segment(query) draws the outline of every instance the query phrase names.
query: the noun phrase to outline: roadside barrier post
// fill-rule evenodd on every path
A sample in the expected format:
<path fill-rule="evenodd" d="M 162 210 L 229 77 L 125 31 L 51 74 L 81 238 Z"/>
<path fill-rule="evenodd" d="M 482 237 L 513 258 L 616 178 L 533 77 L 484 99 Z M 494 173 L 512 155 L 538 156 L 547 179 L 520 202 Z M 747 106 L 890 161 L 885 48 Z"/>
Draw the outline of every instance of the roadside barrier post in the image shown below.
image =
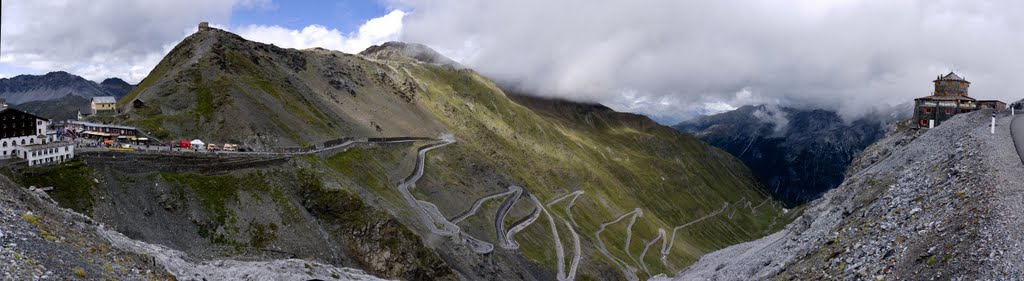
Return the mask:
<path fill-rule="evenodd" d="M 990 130 L 990 133 L 993 134 L 994 134 L 995 121 L 996 117 L 994 112 L 992 115 Z"/>

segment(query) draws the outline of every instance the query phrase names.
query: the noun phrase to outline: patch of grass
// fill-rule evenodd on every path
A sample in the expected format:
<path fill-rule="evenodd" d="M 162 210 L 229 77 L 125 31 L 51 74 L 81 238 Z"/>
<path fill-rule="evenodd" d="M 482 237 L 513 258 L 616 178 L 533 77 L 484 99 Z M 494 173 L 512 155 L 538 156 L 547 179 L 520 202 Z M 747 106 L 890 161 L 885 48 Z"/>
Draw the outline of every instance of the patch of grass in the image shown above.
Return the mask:
<path fill-rule="evenodd" d="M 84 269 L 80 267 L 74 267 L 72 271 L 75 276 L 79 278 L 84 278 L 86 277 L 86 273 Z"/>
<path fill-rule="evenodd" d="M 49 192 L 49 196 L 59 203 L 63 207 L 69 208 L 83 214 L 91 215 L 95 204 L 95 200 L 92 193 L 95 184 L 93 180 L 95 176 L 93 170 L 81 161 L 76 160 L 44 167 L 27 169 L 19 175 L 16 175 L 16 179 L 21 186 L 54 187 L 53 191 Z"/>
<path fill-rule="evenodd" d="M 171 173 L 161 173 L 161 177 L 170 182 L 174 182 L 189 187 L 192 192 L 196 194 L 201 204 L 220 225 L 226 224 L 229 214 L 226 206 L 230 202 L 237 201 L 237 190 L 241 188 L 239 179 L 229 176 L 203 176 L 191 173 L 183 173 L 179 174 Z"/>
<path fill-rule="evenodd" d="M 253 223 L 250 230 L 250 239 L 249 243 L 252 247 L 261 248 L 265 247 L 267 243 L 277 238 L 276 237 L 277 225 L 272 223 L 269 224 Z"/>
<path fill-rule="evenodd" d="M 27 222 L 37 227 L 39 227 L 39 222 L 38 218 L 34 215 L 30 213 L 26 213 L 21 215 L 21 217 L 27 221 L 25 222 Z"/>

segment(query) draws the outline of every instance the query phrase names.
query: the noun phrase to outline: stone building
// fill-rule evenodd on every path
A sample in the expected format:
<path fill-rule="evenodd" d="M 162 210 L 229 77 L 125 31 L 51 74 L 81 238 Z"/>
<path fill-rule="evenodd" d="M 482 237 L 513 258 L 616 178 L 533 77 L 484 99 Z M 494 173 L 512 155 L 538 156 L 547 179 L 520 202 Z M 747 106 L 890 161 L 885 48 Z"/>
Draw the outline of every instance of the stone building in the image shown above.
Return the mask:
<path fill-rule="evenodd" d="M 969 92 L 970 82 L 952 72 L 944 76 L 940 75 L 933 81 L 934 85 L 934 92 L 929 96 L 919 98 L 915 99 L 914 118 L 917 128 L 928 128 L 939 125 L 953 116 L 957 114 L 964 113 L 983 108 L 992 108 L 1001 109 L 1006 107 L 1004 102 L 992 100 L 979 101 L 973 98 L 969 97 Z"/>

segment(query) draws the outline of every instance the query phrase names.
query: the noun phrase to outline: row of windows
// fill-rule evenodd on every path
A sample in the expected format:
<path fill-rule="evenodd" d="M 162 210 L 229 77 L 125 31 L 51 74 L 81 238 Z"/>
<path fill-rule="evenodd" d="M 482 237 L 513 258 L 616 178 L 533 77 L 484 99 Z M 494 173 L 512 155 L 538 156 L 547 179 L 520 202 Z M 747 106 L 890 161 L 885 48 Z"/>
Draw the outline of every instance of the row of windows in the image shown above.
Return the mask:
<path fill-rule="evenodd" d="M 933 112 L 933 109 L 931 108 L 922 108 L 922 113 L 927 114 L 929 114 Z M 944 110 L 945 114 L 952 114 L 957 111 L 951 108 L 947 108 L 945 109 Z M 960 113 L 966 113 L 970 111 L 969 109 L 960 109 Z"/>
<path fill-rule="evenodd" d="M 19 132 L 8 132 L 6 131 L 2 133 L 2 138 L 28 136 L 32 135 L 31 131 L 29 130 L 22 130 Z"/>
<path fill-rule="evenodd" d="M 25 139 L 22 139 L 20 144 L 22 145 L 31 144 L 35 144 L 35 138 L 30 138 L 28 143 L 27 144 Z M 8 147 L 8 143 L 7 141 L 3 141 L 2 143 L 2 147 Z M 11 146 L 17 145 L 19 143 L 16 141 L 11 141 Z"/>
<path fill-rule="evenodd" d="M 10 127 L 13 128 L 23 127 L 27 127 L 31 126 L 31 122 L 21 122 L 17 123 L 12 123 Z M 8 124 L 4 123 L 5 124 L 0 124 L 0 128 L 4 128 L 4 129 L 8 128 Z"/>
<path fill-rule="evenodd" d="M 25 115 L 24 115 L 16 115 L 12 116 L 9 117 L 11 117 L 10 120 L 19 120 L 28 119 L 33 118 Z M 7 116 L 0 116 L 0 120 L 8 120 Z M 39 121 L 40 123 L 41 125 L 41 121 Z"/>
<path fill-rule="evenodd" d="M 38 155 L 39 156 L 54 154 L 60 152 L 60 148 L 51 148 L 46 150 L 38 151 L 33 151 L 31 154 L 33 157 Z M 69 150 L 67 146 L 63 147 L 64 152 L 68 152 Z"/>
<path fill-rule="evenodd" d="M 949 91 L 948 91 L 942 90 L 944 91 L 935 91 L 934 95 L 948 95 Z M 965 96 L 967 92 L 963 91 L 957 91 L 959 92 L 954 91 L 954 93 L 959 94 L 957 95 Z"/>
<path fill-rule="evenodd" d="M 948 86 L 954 85 L 953 84 L 953 82 L 951 81 L 945 81 L 945 85 Z M 959 87 L 964 87 L 965 85 L 965 83 L 961 81 L 962 82 L 957 82 L 959 83 Z M 940 82 L 939 81 L 935 81 L 935 86 L 940 86 Z"/>
<path fill-rule="evenodd" d="M 35 160 L 32 161 L 32 165 L 35 165 L 48 163 L 55 162 L 55 161 L 59 163 L 64 161 L 65 160 L 69 160 L 72 158 L 69 156 L 66 157 L 63 155 L 59 156 L 49 157 L 48 158 Z"/>

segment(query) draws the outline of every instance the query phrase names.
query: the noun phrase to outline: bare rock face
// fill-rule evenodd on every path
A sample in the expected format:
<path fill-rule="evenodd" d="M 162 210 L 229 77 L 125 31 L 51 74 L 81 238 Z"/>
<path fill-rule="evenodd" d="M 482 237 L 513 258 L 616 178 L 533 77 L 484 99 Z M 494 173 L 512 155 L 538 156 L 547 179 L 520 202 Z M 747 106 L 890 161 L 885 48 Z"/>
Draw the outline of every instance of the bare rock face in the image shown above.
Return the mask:
<path fill-rule="evenodd" d="M 1024 190 L 1024 183 L 1019 182 L 1024 168 L 1014 150 L 1008 129 L 1011 118 L 1001 112 L 996 134 L 989 134 L 988 121 L 993 111 L 985 110 L 957 116 L 941 126 L 928 130 L 916 130 L 904 123 L 891 126 L 887 137 L 870 147 L 855 161 L 842 185 L 810 204 L 801 216 L 782 231 L 756 241 L 737 245 L 706 255 L 678 276 L 676 280 L 829 279 L 907 280 L 914 279 L 1019 279 L 1024 277 L 1024 269 L 1016 265 L 1024 256 L 1019 246 L 1022 240 L 1018 230 L 1024 212 L 1018 194 Z"/>

